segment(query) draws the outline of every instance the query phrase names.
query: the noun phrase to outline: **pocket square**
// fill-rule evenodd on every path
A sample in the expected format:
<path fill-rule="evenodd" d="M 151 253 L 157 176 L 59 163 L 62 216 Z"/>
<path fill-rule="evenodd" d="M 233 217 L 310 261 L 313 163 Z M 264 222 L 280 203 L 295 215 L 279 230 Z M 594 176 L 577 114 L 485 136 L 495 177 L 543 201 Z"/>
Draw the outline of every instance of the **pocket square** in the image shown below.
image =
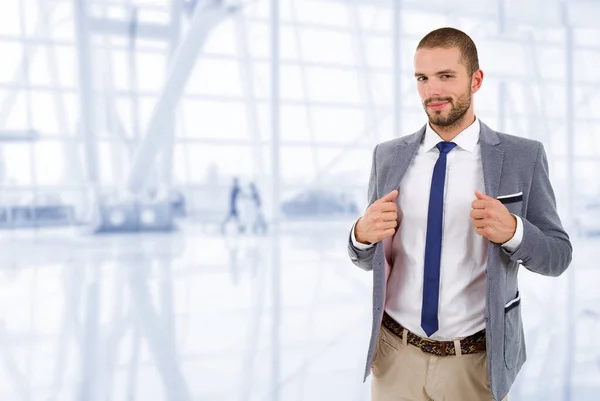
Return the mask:
<path fill-rule="evenodd" d="M 503 204 L 508 204 L 518 202 L 523 200 L 523 194 L 524 193 L 521 192 L 513 194 L 500 196 L 496 198 Z"/>

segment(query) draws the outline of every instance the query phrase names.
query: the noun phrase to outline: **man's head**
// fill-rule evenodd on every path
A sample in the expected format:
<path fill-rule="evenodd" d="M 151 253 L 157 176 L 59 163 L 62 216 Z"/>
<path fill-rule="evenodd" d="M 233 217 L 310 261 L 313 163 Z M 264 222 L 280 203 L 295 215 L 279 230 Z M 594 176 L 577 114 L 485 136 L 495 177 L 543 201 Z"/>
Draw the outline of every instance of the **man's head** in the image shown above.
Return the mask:
<path fill-rule="evenodd" d="M 479 68 L 478 56 L 476 46 L 469 36 L 462 31 L 452 28 L 440 28 L 429 33 L 418 44 L 414 59 L 415 75 L 421 100 L 431 123 L 440 127 L 449 127 L 460 126 L 462 122 L 473 117 L 472 95 L 479 90 L 483 79 L 483 73 Z"/>

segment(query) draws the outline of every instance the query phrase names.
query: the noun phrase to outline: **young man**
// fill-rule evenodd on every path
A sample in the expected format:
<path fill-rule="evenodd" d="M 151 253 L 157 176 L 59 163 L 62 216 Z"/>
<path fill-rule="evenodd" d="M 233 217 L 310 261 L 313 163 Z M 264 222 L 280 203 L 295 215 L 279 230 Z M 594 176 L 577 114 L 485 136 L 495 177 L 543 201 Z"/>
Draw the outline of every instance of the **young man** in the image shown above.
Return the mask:
<path fill-rule="evenodd" d="M 571 263 L 572 246 L 558 216 L 544 146 L 539 142 L 495 132 L 475 116 L 472 97 L 481 87 L 484 74 L 479 68 L 476 46 L 467 34 L 452 28 L 442 28 L 426 34 L 417 47 L 414 62 L 418 91 L 429 122 L 416 133 L 379 144 L 374 149 L 368 192 L 369 207 L 351 229 L 348 248 L 351 261 L 364 270 L 373 271 L 373 323 L 365 377 L 372 371 L 372 401 L 408 400 L 415 401 L 499 401 L 505 399 L 526 357 L 517 278 L 520 265 L 545 276 L 559 276 Z"/>

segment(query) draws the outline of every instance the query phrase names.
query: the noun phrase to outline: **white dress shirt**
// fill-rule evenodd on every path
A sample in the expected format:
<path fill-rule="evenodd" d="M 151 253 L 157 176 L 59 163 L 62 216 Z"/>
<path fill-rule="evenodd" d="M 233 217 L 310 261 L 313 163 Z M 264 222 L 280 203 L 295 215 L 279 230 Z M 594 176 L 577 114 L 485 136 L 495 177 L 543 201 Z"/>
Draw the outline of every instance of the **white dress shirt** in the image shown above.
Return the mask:
<path fill-rule="evenodd" d="M 436 340 L 459 339 L 475 333 L 485 327 L 486 270 L 488 241 L 485 237 L 478 235 L 472 225 L 471 211 L 476 189 L 485 194 L 484 180 L 479 141 L 480 124 L 477 120 L 451 141 L 458 144 L 447 156 L 443 222 L 439 304 L 438 313 L 439 329 L 429 337 Z M 425 136 L 399 187 L 399 195 L 395 198 L 398 208 L 398 228 L 393 238 L 391 255 L 393 267 L 387 285 L 385 310 L 393 318 L 410 331 L 422 337 L 427 337 L 421 326 L 421 317 L 427 223 L 430 189 L 434 166 L 439 156 L 436 144 L 443 141 L 428 123 Z M 514 251 L 521 243 L 523 235 L 523 222 L 517 215 L 517 230 L 512 239 L 501 245 L 509 251 Z M 353 226 L 352 231 L 352 242 L 359 249 L 364 250 L 374 246 L 356 242 Z"/>

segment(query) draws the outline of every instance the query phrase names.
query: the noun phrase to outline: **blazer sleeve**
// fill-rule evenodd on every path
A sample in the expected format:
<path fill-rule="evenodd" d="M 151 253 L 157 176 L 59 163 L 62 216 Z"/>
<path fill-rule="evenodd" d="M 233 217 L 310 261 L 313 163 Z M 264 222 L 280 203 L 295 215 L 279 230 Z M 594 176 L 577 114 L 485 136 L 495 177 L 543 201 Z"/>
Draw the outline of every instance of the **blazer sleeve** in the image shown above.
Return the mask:
<path fill-rule="evenodd" d="M 572 259 L 572 245 L 568 235 L 562 226 L 561 221 L 557 212 L 555 196 L 549 177 L 549 168 L 546 154 L 542 143 L 538 143 L 538 150 L 533 172 L 533 177 L 529 194 L 527 209 L 523 220 L 523 241 L 512 253 L 504 249 L 512 261 L 518 261 L 529 270 L 547 276 L 559 276 L 568 268 Z"/>
<path fill-rule="evenodd" d="M 348 237 L 348 253 L 353 264 L 366 271 L 371 271 L 373 268 L 372 261 L 376 246 L 371 247 L 365 250 L 359 249 L 353 245 L 352 238 L 352 233 L 350 230 Z M 376 145 L 373 151 L 372 162 L 368 186 L 368 207 L 378 199 L 378 184 L 376 160 L 376 154 L 378 145 Z M 351 230 L 355 227 L 353 223 Z"/>

